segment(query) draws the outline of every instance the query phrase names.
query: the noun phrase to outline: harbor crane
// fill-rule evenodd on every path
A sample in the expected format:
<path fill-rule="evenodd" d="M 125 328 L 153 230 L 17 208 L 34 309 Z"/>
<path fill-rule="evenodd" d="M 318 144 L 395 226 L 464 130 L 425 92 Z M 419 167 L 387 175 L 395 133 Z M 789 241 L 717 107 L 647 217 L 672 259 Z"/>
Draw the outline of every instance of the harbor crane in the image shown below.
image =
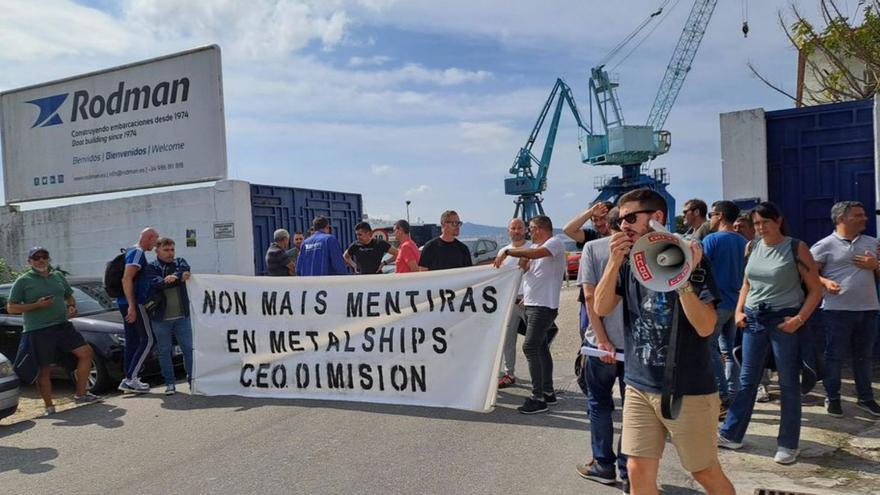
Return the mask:
<path fill-rule="evenodd" d="M 582 163 L 598 166 L 614 165 L 622 168 L 621 176 L 604 179 L 596 186 L 599 191 L 596 201 L 615 201 L 628 190 L 647 187 L 657 191 L 666 198 L 669 211 L 668 226 L 674 228 L 675 201 L 666 188 L 670 181 L 665 169 L 654 169 L 652 175 L 647 175 L 646 163 L 667 152 L 671 145 L 671 132 L 662 129 L 681 90 L 717 4 L 717 0 L 695 0 L 659 87 L 645 125 L 626 125 L 617 92 L 618 83 L 612 81 L 605 68 L 652 22 L 659 23 L 663 18 L 663 9 L 672 0 L 665 0 L 660 6 L 598 64 L 590 70 L 590 122 L 588 126 L 583 123 L 568 86 L 558 80 L 525 146 L 520 151 L 509 172 L 516 176 L 505 180 L 505 194 L 517 195 L 515 215 L 527 222 L 532 216 L 543 213 L 540 194 L 545 190 L 548 170 L 563 100 L 568 101 L 581 132 L 579 143 Z M 530 150 L 561 82 L 565 90 L 558 101 L 541 160 L 535 160 Z M 649 32 L 623 58 L 620 63 L 648 37 Z M 598 115 L 599 125 L 594 127 L 593 107 Z M 533 163 L 538 170 L 532 170 Z"/>

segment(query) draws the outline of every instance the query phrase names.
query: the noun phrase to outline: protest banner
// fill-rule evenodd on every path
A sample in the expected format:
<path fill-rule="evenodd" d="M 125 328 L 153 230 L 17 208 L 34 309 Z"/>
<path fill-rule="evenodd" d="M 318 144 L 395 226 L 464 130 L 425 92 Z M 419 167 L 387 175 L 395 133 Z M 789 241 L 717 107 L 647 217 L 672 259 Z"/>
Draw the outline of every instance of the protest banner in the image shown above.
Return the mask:
<path fill-rule="evenodd" d="M 503 339 L 522 274 L 518 268 L 495 269 L 489 266 L 410 274 L 320 277 L 254 277 L 194 274 L 186 285 L 190 296 L 194 343 L 194 392 L 210 395 L 337 400 L 444 407 L 487 412 L 494 404 Z"/>

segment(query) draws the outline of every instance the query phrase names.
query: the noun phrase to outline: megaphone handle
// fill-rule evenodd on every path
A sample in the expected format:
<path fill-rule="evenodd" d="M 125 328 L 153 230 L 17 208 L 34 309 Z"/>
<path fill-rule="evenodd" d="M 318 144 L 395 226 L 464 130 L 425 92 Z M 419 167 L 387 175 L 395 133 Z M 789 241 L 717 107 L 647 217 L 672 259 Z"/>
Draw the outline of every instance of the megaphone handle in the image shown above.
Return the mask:
<path fill-rule="evenodd" d="M 673 312 L 672 325 L 669 336 L 667 357 L 664 372 L 664 378 L 661 399 L 661 412 L 664 418 L 672 420 L 678 418 L 682 403 L 682 397 L 678 394 L 677 387 L 677 365 L 679 358 L 679 351 L 678 332 L 680 312 L 679 308 L 680 304 L 679 298 L 675 297 Z"/>

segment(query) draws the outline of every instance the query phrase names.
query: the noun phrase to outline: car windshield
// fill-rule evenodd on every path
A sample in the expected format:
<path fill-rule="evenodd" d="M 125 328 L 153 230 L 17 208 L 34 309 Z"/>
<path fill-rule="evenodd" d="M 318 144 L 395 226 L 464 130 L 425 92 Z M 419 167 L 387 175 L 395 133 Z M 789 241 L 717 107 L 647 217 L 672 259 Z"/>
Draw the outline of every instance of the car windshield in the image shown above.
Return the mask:
<path fill-rule="evenodd" d="M 72 287 L 77 304 L 78 314 L 84 315 L 115 310 L 118 309 L 116 301 L 107 294 L 100 282 L 88 282 L 86 283 L 74 283 Z"/>
<path fill-rule="evenodd" d="M 461 242 L 465 244 L 471 252 L 472 253 L 476 250 L 477 240 L 462 240 Z"/>

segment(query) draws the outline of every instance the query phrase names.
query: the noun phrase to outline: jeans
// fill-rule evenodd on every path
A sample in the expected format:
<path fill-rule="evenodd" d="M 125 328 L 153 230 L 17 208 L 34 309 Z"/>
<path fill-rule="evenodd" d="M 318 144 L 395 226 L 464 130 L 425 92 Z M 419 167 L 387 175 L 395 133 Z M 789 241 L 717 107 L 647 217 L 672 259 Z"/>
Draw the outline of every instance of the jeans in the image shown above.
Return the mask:
<path fill-rule="evenodd" d="M 159 364 L 166 385 L 172 385 L 176 382 L 172 358 L 173 347 L 172 340 L 172 335 L 176 338 L 184 357 L 184 366 L 186 371 L 187 379 L 191 379 L 193 360 L 193 352 L 191 319 L 187 317 L 166 321 L 152 321 L 153 330 L 157 341 Z"/>
<path fill-rule="evenodd" d="M 515 377 L 516 348 L 519 326 L 523 320 L 523 308 L 516 303 L 512 310 L 510 320 L 506 330 L 506 335 L 502 350 L 503 362 L 502 371 L 506 374 Z"/>
<path fill-rule="evenodd" d="M 710 355 L 714 369 L 721 400 L 726 403 L 732 400 L 738 389 L 739 368 L 733 356 L 733 350 L 736 346 L 737 334 L 737 328 L 734 321 L 734 309 L 716 309 L 717 321 L 710 345 Z"/>
<path fill-rule="evenodd" d="M 842 360 L 848 349 L 852 352 L 852 365 L 858 401 L 869 401 L 874 399 L 871 386 L 872 362 L 872 352 L 877 335 L 877 311 L 841 311 L 831 310 L 822 312 L 826 333 L 824 385 L 828 399 L 840 399 L 841 373 Z"/>
<path fill-rule="evenodd" d="M 613 466 L 616 461 L 621 479 L 627 479 L 627 456 L 621 452 L 619 436 L 617 448 L 619 455 L 615 456 L 613 444 L 613 426 L 612 413 L 615 408 L 612 395 L 615 382 L 618 381 L 622 399 L 625 395 L 624 372 L 624 362 L 618 362 L 611 364 L 603 363 L 598 357 L 588 357 L 584 372 L 586 382 L 588 386 L 587 405 L 587 410 L 590 422 L 592 457 L 603 466 Z"/>
<path fill-rule="evenodd" d="M 532 399 L 544 401 L 544 395 L 554 394 L 553 379 L 553 366 L 552 357 L 549 349 L 550 339 L 549 331 L 558 313 L 558 310 L 540 306 L 525 306 L 525 316 L 527 328 L 523 348 L 527 361 L 532 384 Z"/>
<path fill-rule="evenodd" d="M 767 357 L 767 353 L 772 351 L 777 367 L 781 398 L 781 419 L 777 440 L 778 446 L 793 449 L 798 448 L 801 421 L 800 362 L 798 337 L 797 332 L 790 334 L 777 329 L 777 325 L 782 322 L 785 316 L 793 316 L 798 313 L 796 308 L 773 311 L 765 309 L 754 310 L 746 308 L 747 325 L 743 333 L 743 360 L 740 378 L 740 389 L 728 410 L 726 419 L 720 430 L 721 435 L 730 440 L 737 442 L 742 442 L 749 424 L 754 407 L 758 386 L 762 378 Z"/>

